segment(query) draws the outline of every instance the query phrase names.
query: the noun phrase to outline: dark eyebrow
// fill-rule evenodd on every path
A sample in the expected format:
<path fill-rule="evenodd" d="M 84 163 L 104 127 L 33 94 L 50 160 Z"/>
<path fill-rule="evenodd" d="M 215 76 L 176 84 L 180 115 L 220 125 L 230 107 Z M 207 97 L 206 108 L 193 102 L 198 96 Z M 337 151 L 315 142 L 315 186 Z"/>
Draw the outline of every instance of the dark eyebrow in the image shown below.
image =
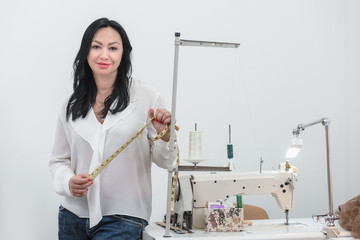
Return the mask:
<path fill-rule="evenodd" d="M 110 45 L 108 46 L 116 44 L 120 45 L 120 43 L 116 42 L 112 42 L 108 44 Z M 95 40 L 92 41 L 95 42 L 100 45 L 104 45 L 99 41 Z"/>
<path fill-rule="evenodd" d="M 116 42 L 112 42 L 108 44 L 110 45 L 108 46 L 116 44 L 120 45 L 120 43 Z"/>
<path fill-rule="evenodd" d="M 91 41 L 93 42 L 96 42 L 97 44 L 102 45 L 102 43 L 96 40 Z"/>

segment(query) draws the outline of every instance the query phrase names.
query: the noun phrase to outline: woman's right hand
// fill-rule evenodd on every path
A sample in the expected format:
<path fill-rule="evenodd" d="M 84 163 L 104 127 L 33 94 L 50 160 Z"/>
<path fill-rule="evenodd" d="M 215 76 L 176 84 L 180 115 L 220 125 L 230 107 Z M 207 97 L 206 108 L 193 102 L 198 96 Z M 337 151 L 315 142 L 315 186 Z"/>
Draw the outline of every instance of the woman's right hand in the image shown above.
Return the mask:
<path fill-rule="evenodd" d="M 91 181 L 89 181 L 89 174 L 87 173 L 83 173 L 85 174 L 79 174 L 74 176 L 70 179 L 69 186 L 71 191 L 73 195 L 77 197 L 81 197 L 86 195 L 88 191 L 88 187 L 92 185 L 94 183 Z"/>

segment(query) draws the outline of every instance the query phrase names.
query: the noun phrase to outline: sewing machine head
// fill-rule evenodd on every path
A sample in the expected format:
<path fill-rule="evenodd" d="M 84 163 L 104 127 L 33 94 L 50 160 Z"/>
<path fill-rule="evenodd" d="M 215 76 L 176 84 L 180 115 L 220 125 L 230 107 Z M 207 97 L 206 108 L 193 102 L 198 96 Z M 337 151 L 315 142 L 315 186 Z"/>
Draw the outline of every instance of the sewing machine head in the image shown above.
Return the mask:
<path fill-rule="evenodd" d="M 204 209 L 207 202 L 213 202 L 219 199 L 226 199 L 237 194 L 247 195 L 248 194 L 271 194 L 276 200 L 280 209 L 287 210 L 292 209 L 293 205 L 295 175 L 291 169 L 289 170 L 265 171 L 261 173 L 257 172 L 234 172 L 220 173 L 198 174 L 187 176 L 183 176 L 179 177 L 179 189 L 177 199 L 175 202 L 174 211 L 178 214 L 177 225 L 183 226 L 183 218 L 191 217 L 187 224 L 191 227 L 200 228 L 204 228 Z"/>

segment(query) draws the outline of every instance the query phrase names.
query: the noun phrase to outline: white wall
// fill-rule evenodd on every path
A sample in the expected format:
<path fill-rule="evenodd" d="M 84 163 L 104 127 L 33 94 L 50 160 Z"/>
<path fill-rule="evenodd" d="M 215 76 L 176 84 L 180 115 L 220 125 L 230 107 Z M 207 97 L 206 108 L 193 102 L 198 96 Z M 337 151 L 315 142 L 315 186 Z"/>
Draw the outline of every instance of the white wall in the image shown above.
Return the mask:
<path fill-rule="evenodd" d="M 358 193 L 359 146 L 360 140 L 357 122 L 359 118 L 360 57 L 360 3 L 355 0 L 274 0 L 252 1 L 248 0 L 150 1 L 105 1 L 85 0 L 77 1 L 13 0 L 0 3 L 1 54 L 0 63 L 1 92 L 0 97 L 1 121 L 0 128 L 1 160 L 0 183 L 0 239 L 56 239 L 58 198 L 53 190 L 47 164 L 51 151 L 56 120 L 60 105 L 71 92 L 72 82 L 72 64 L 85 28 L 95 19 L 105 16 L 120 22 L 127 31 L 134 48 L 133 55 L 133 76 L 151 83 L 163 94 L 170 107 L 171 101 L 174 42 L 174 32 L 180 31 L 183 39 L 191 39 L 241 42 L 241 47 L 237 50 L 185 48 L 180 48 L 179 78 L 177 122 L 181 129 L 179 134 L 182 159 L 187 157 L 188 133 L 197 122 L 203 134 L 203 152 L 209 159 L 208 164 L 223 165 L 226 161 L 227 127 L 232 123 L 235 161 L 238 171 L 258 171 L 260 156 L 265 160 L 264 169 L 270 169 L 282 161 L 294 127 L 301 123 L 307 123 L 325 117 L 331 118 L 330 135 L 333 169 L 334 199 L 335 206 Z M 295 195 L 295 206 L 289 217 L 309 217 L 314 213 L 320 214 L 328 212 L 326 173 L 325 136 L 323 127 L 319 124 L 301 133 L 304 146 L 299 158 L 292 163 L 300 169 Z M 152 221 L 160 221 L 165 212 L 167 171 L 153 167 L 154 198 Z M 263 206 L 272 218 L 280 218 L 284 216 L 271 196 L 246 196 L 245 202 Z"/>

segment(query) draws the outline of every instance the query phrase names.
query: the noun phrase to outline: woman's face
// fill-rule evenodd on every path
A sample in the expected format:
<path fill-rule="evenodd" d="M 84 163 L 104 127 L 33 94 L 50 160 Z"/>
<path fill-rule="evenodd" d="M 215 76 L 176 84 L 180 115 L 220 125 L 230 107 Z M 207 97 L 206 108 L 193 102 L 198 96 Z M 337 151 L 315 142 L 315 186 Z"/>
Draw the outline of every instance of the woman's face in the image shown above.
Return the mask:
<path fill-rule="evenodd" d="M 122 40 L 118 32 L 111 27 L 104 27 L 97 30 L 92 40 L 89 53 L 87 57 L 88 64 L 92 70 L 95 79 L 102 77 L 116 77 L 117 73 L 117 69 L 119 66 L 122 58 L 123 50 L 122 44 Z"/>

